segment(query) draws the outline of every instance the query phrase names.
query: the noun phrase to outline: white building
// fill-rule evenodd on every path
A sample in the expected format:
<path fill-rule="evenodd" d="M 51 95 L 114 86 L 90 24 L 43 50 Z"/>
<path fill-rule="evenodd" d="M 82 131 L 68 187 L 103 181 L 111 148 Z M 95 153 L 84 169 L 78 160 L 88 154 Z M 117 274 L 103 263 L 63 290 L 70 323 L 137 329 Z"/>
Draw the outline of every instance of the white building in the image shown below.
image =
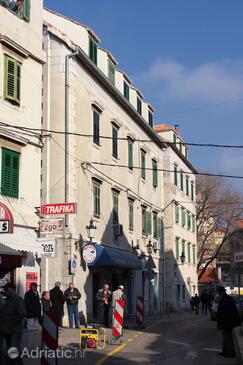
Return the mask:
<path fill-rule="evenodd" d="M 195 183 L 195 175 L 196 171 L 188 159 L 188 148 L 181 137 L 177 126 L 173 127 L 166 125 L 157 125 L 153 128 L 161 137 L 165 141 L 172 142 L 164 152 L 163 166 L 164 172 L 164 200 L 165 208 L 164 233 L 166 269 L 166 300 L 171 309 L 178 310 L 188 308 L 190 304 L 190 297 L 197 292 L 197 246 L 196 223 L 196 206 Z"/>
<path fill-rule="evenodd" d="M 64 131 L 66 120 L 68 131 L 75 135 L 68 135 L 68 148 L 65 179 L 65 139 L 63 134 L 52 133 L 52 138 L 46 141 L 42 164 L 42 203 L 61 203 L 65 201 L 77 202 L 78 215 L 69 215 L 66 226 L 66 234 L 57 238 L 57 256 L 43 261 L 42 289 L 50 289 L 56 280 L 61 280 L 64 289 L 73 278 L 81 293 L 80 308 L 89 319 L 96 316 L 96 292 L 102 286 L 104 281 L 108 281 L 114 290 L 120 283 L 126 287 L 128 313 L 135 314 L 136 297 L 144 294 L 146 311 L 157 312 L 162 311 L 163 301 L 163 276 L 161 240 L 164 199 L 163 188 L 163 174 L 160 170 L 163 166 L 163 156 L 162 149 L 165 145 L 153 130 L 153 109 L 146 101 L 141 93 L 132 84 L 128 76 L 117 68 L 117 62 L 109 52 L 99 47 L 99 40 L 93 31 L 79 23 L 46 9 L 44 15 L 44 47 L 48 61 L 44 71 L 44 126 L 49 130 Z M 80 245 L 88 241 L 86 229 L 92 216 L 97 227 L 94 239 L 97 258 L 88 266 L 80 253 Z M 150 240 L 152 244 L 152 255 L 155 268 L 149 275 L 145 265 L 148 260 L 148 251 L 147 246 Z M 69 264 L 71 259 L 77 259 L 77 268 L 74 275 L 70 275 Z M 65 60 L 69 67 L 65 73 Z M 65 99 L 65 75 L 66 79 L 66 95 Z M 65 195 L 65 181 L 67 189 Z"/>
<path fill-rule="evenodd" d="M 0 156 L 1 192 L 0 199 L 2 220 L 7 210 L 13 215 L 14 225 L 12 234 L 3 234 L 4 229 L 9 230 L 1 224 L 0 243 L 0 286 L 10 280 L 16 281 L 19 293 L 23 296 L 30 281 L 40 281 L 40 269 L 37 258 L 39 251 L 36 230 L 38 226 L 37 218 L 35 214 L 35 207 L 40 205 L 40 179 L 41 157 L 41 143 L 37 135 L 17 128 L 11 128 L 11 126 L 19 126 L 27 128 L 41 128 L 42 70 L 42 66 L 45 60 L 45 54 L 42 50 L 42 0 L 22 0 L 19 8 L 16 1 L 0 0 L 0 7 L 0 97 Z M 12 224 L 12 217 L 6 224 Z"/>

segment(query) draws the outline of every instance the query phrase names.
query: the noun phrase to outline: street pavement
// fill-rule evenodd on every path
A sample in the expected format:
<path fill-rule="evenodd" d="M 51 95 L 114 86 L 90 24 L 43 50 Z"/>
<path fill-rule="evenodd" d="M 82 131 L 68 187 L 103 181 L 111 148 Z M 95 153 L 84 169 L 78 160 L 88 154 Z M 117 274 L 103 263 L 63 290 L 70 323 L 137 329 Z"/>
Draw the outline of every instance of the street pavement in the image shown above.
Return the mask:
<path fill-rule="evenodd" d="M 122 344 L 118 346 L 107 345 L 105 350 L 100 351 L 92 350 L 85 351 L 85 358 L 80 358 L 79 354 L 75 353 L 78 347 L 79 339 L 79 330 L 61 329 L 59 345 L 66 349 L 72 348 L 72 358 L 59 360 L 58 365 L 70 365 L 74 364 L 93 365 L 134 365 L 138 364 L 163 365 L 220 365 L 236 365 L 240 363 L 235 359 L 227 359 L 217 355 L 221 350 L 221 333 L 216 330 L 216 323 L 209 320 L 209 316 L 188 313 L 186 314 L 173 314 L 168 318 L 162 317 L 160 321 L 157 320 L 154 324 L 148 326 L 146 332 L 130 330 L 125 330 Z M 24 365 L 37 365 L 40 361 L 26 360 L 25 358 Z"/>

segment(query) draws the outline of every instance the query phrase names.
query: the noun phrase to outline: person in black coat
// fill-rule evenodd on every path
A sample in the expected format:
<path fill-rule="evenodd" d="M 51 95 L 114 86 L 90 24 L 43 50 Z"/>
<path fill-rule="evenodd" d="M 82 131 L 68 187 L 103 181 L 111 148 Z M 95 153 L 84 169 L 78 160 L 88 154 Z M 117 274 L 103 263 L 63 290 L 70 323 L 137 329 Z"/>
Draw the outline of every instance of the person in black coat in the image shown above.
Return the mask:
<path fill-rule="evenodd" d="M 26 309 L 27 311 L 27 330 L 28 330 L 32 331 L 37 329 L 37 325 L 40 317 L 41 315 L 41 307 L 39 295 L 37 289 L 37 284 L 35 283 L 31 283 L 30 286 L 30 290 L 25 293 L 25 297 L 24 297 Z"/>
<path fill-rule="evenodd" d="M 235 303 L 233 299 L 228 295 L 227 295 L 224 287 L 220 286 L 217 290 L 219 295 L 220 299 L 217 312 L 217 324 L 218 330 L 222 330 L 223 337 L 223 341 L 222 352 L 219 354 L 226 357 L 235 357 L 235 352 L 234 345 L 232 329 L 236 327 L 241 325 L 240 317 Z"/>
<path fill-rule="evenodd" d="M 78 302 L 81 297 L 81 295 L 78 289 L 74 287 L 74 285 L 75 284 L 71 283 L 69 284 L 69 288 L 65 290 L 64 295 L 65 299 L 66 299 L 68 311 L 69 323 L 69 327 L 72 328 L 73 328 L 73 317 L 74 319 L 76 328 L 79 328 L 79 317 L 78 306 Z"/>
<path fill-rule="evenodd" d="M 65 298 L 62 290 L 60 289 L 61 283 L 60 281 L 59 281 L 55 283 L 55 287 L 54 288 L 50 290 L 50 299 L 52 303 L 52 309 L 57 313 L 58 321 L 59 326 L 62 326 L 62 320 L 64 313 L 64 308 Z"/>
<path fill-rule="evenodd" d="M 45 291 L 42 293 L 41 304 L 41 317 L 39 318 L 39 322 L 42 326 L 43 325 L 44 313 L 48 312 L 52 310 L 52 303 L 50 299 L 50 293 L 49 291 Z"/>

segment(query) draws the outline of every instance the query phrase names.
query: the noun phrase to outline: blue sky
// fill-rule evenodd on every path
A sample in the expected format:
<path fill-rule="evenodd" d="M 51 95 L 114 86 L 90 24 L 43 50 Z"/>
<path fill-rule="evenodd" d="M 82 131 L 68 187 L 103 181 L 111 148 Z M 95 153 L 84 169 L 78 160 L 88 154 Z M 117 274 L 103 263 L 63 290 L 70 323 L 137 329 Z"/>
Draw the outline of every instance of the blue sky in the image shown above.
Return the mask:
<path fill-rule="evenodd" d="M 243 2 L 239 0 L 230 1 L 226 0 L 172 0 L 168 1 L 154 0 L 150 2 L 143 0 L 103 1 L 93 0 L 89 2 L 77 0 L 70 1 L 62 0 L 43 0 L 46 6 L 75 19 L 92 28 L 101 39 L 103 47 L 110 50 L 119 63 L 119 67 L 127 72 L 156 110 L 155 121 L 172 124 L 179 124 L 184 141 L 204 143 L 243 144 L 243 101 L 201 110 L 181 113 L 177 112 L 243 98 Z M 221 150 L 191 147 L 189 157 L 199 170 L 207 170 L 230 174 L 243 175 L 243 150 Z M 242 183 L 238 181 L 237 186 L 243 191 Z"/>

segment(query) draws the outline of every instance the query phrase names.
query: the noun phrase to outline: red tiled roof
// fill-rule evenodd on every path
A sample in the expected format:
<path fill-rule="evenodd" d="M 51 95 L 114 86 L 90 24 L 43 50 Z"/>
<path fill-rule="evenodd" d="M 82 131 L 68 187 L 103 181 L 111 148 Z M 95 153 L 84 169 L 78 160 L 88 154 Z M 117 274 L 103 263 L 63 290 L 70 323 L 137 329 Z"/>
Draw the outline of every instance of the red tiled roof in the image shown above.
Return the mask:
<path fill-rule="evenodd" d="M 158 132 L 168 131 L 172 130 L 175 131 L 175 128 L 172 126 L 166 125 L 160 124 L 162 125 L 155 125 L 154 128 L 155 132 L 159 133 Z"/>
<path fill-rule="evenodd" d="M 210 268 L 206 269 L 199 281 L 200 284 L 209 284 L 217 281 L 216 270 L 215 268 Z M 198 270 L 198 274 L 199 276 L 202 270 Z"/>

